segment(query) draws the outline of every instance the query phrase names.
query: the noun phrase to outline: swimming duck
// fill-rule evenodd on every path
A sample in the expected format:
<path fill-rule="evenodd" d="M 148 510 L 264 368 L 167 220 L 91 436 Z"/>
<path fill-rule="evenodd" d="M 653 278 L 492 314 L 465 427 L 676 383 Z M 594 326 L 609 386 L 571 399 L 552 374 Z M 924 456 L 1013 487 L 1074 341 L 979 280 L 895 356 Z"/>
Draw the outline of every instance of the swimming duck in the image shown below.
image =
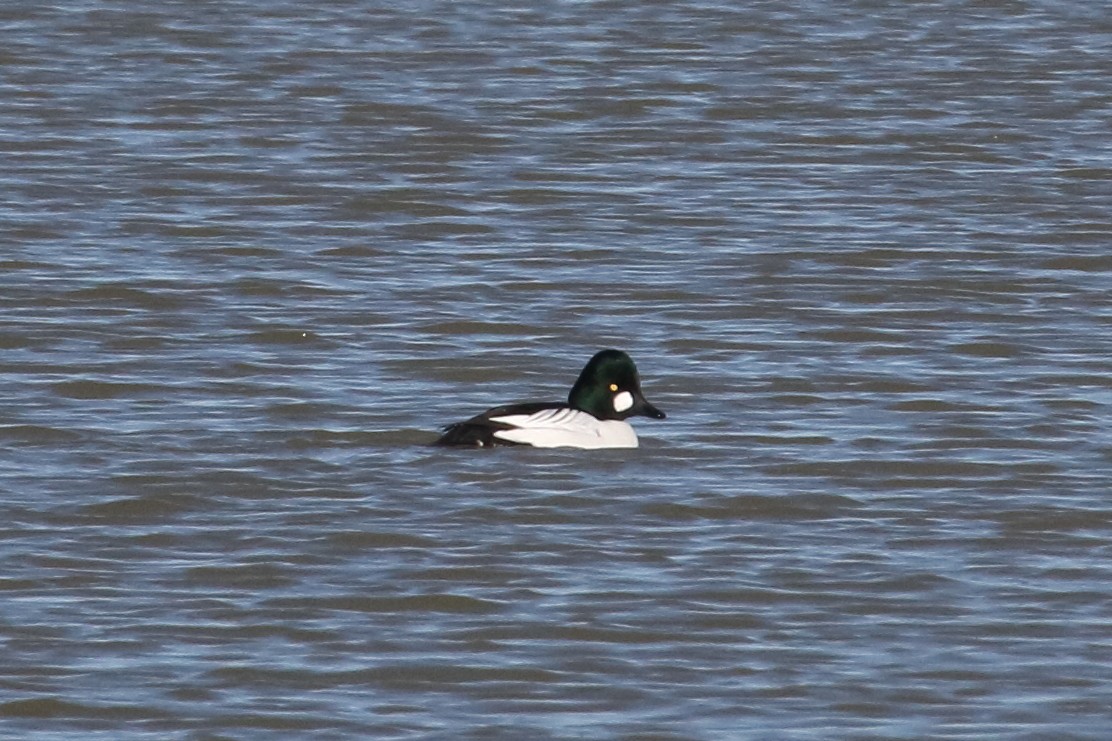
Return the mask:
<path fill-rule="evenodd" d="M 485 447 L 504 445 L 524 445 L 542 448 L 567 447 L 589 449 L 638 447 L 638 438 L 627 418 L 638 415 L 662 420 L 667 416 L 646 400 L 641 390 L 638 372 L 632 360 L 625 352 L 608 348 L 597 353 L 588 361 L 569 393 L 567 403 L 531 402 L 510 404 L 493 408 L 468 420 L 446 426 L 441 437 L 435 443 L 439 445 Z"/>

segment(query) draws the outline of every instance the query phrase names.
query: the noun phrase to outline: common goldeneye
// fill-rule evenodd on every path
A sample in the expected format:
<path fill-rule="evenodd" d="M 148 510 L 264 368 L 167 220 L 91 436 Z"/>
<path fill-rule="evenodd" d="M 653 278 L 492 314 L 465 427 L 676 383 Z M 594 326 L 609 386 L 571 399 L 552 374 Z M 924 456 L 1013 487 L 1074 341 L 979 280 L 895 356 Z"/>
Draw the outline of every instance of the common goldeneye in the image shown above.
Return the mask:
<path fill-rule="evenodd" d="M 626 419 L 638 415 L 664 420 L 666 415 L 646 400 L 641 390 L 638 373 L 632 359 L 622 351 L 608 349 L 596 353 L 583 369 L 569 394 L 567 403 L 527 402 L 496 407 L 465 421 L 448 425 L 436 445 L 486 447 L 500 445 L 526 445 L 543 448 L 568 447 L 589 449 L 612 448 L 637 448 L 638 437 Z"/>

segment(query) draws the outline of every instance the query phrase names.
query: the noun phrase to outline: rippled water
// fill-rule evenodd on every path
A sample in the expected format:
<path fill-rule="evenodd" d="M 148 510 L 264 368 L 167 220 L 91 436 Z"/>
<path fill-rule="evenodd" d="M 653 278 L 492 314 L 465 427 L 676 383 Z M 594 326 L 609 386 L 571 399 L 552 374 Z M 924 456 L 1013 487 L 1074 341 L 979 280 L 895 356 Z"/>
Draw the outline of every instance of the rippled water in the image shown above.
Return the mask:
<path fill-rule="evenodd" d="M 766 3 L 551 2 L 524 9 L 481 3 L 135 3 L 92 1 L 0 8 L 0 441 L 0 737 L 32 739 L 829 739 L 1105 739 L 1112 725 L 1112 158 L 1112 24 L 1104 2 Z M 607 345 L 629 350 L 666 421 L 637 420 L 643 447 L 634 451 L 443 450 L 426 446 L 441 425 L 509 400 L 562 398 L 586 358 Z"/>

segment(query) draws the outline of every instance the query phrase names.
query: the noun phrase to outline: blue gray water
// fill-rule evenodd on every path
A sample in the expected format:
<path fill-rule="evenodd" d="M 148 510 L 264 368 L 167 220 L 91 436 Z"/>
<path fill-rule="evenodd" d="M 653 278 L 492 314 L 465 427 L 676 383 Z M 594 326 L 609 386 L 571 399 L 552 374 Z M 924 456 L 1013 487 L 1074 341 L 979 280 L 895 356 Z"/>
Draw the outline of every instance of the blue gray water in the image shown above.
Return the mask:
<path fill-rule="evenodd" d="M 87 2 L 0 8 L 0 737 L 44 741 L 143 739 L 763 739 L 1108 739 L 1112 722 L 1112 22 L 1105 2 L 546 2 L 522 9 L 491 3 Z M 428 447 L 439 426 L 507 401 L 561 399 L 587 357 L 604 346 L 626 349 L 638 362 L 647 396 L 670 417 L 636 422 L 643 444 L 637 451 L 446 450 Z"/>

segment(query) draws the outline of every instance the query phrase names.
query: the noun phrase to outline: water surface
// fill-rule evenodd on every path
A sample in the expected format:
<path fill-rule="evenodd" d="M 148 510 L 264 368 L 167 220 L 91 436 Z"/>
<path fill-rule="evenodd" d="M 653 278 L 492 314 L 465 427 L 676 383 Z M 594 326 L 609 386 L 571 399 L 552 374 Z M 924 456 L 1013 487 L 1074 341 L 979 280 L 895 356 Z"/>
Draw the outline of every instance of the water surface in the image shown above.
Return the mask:
<path fill-rule="evenodd" d="M 1112 722 L 1112 431 L 1112 177 L 1107 134 L 1112 110 L 1112 26 L 1103 3 L 949 2 L 926 5 L 553 2 L 519 10 L 482 3 L 160 3 L 89 2 L 0 9 L 0 241 L 0 642 L 0 736 L 47 739 L 1104 739 Z M 447 451 L 426 446 L 439 426 L 509 400 L 561 398 L 595 349 L 623 347 L 638 361 L 647 394 L 669 419 L 636 421 L 643 445 L 637 451 Z"/>

